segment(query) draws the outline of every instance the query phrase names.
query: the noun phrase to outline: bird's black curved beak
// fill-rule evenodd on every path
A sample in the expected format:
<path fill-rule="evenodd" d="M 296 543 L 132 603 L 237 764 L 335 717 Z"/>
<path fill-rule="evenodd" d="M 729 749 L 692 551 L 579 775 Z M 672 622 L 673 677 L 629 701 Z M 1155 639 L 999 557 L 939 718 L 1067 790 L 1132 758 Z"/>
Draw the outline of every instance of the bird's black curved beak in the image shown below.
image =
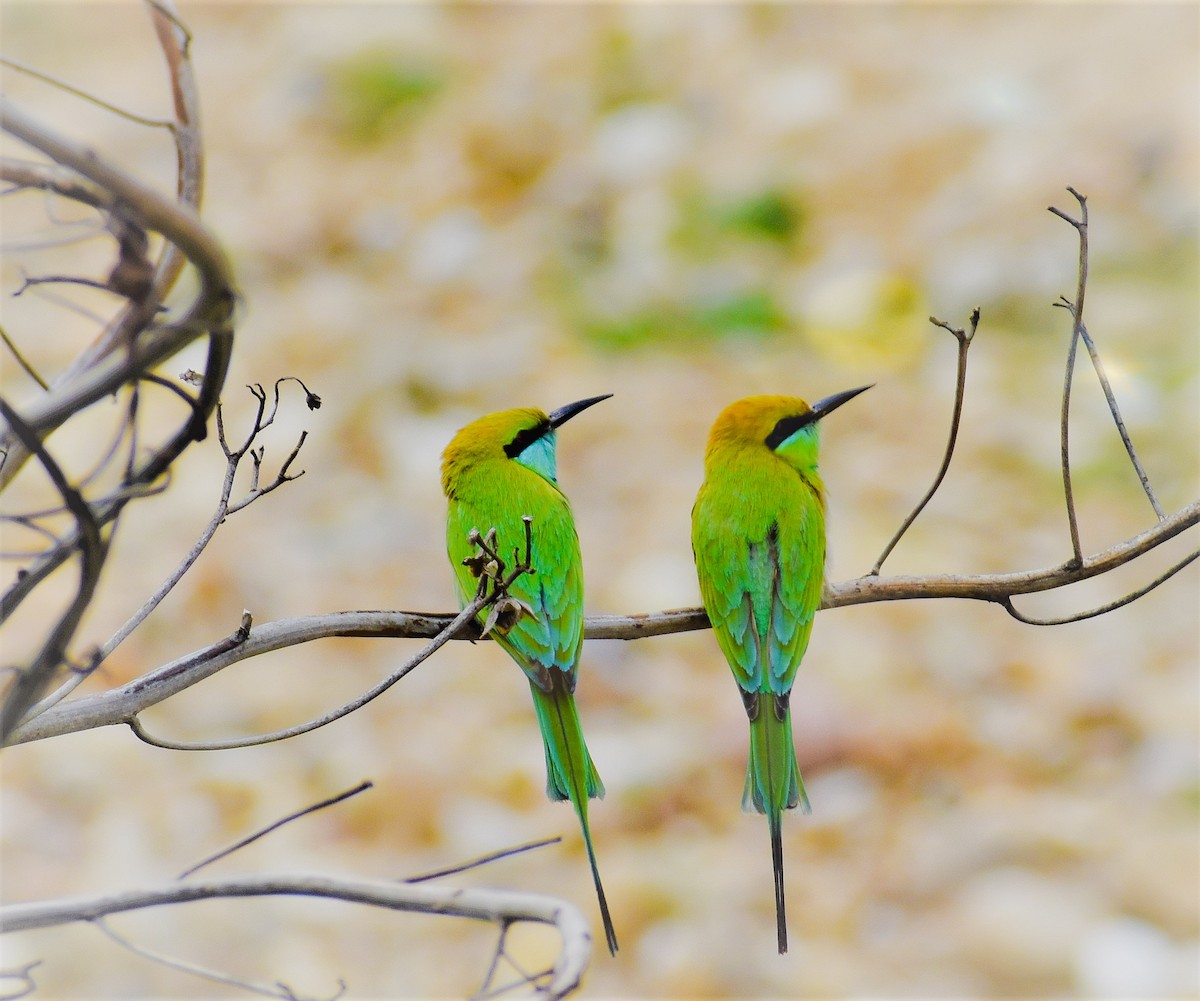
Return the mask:
<path fill-rule="evenodd" d="M 550 428 L 557 428 L 573 417 L 595 404 L 611 397 L 614 394 L 604 394 L 570 403 L 555 410 L 549 416 Z"/>
<path fill-rule="evenodd" d="M 821 419 L 854 397 L 871 388 L 874 384 L 860 387 L 831 395 L 816 402 L 811 409 L 815 419 Z"/>

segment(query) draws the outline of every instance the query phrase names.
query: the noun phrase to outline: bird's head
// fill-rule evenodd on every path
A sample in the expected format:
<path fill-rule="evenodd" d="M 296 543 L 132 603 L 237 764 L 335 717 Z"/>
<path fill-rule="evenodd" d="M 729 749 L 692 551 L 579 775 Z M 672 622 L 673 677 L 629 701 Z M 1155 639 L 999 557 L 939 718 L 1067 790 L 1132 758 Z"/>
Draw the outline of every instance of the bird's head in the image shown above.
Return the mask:
<path fill-rule="evenodd" d="M 715 421 L 709 437 L 708 455 L 721 451 L 725 447 L 763 447 L 799 468 L 815 467 L 819 445 L 818 422 L 843 404 L 871 387 L 864 386 L 822 398 L 811 406 L 799 398 L 780 395 L 753 396 L 736 401 L 725 408 Z"/>
<path fill-rule="evenodd" d="M 442 472 L 443 489 L 447 496 L 452 496 L 455 480 L 464 470 L 478 467 L 482 464 L 512 461 L 533 471 L 552 483 L 556 482 L 555 432 L 558 427 L 592 405 L 608 398 L 611 393 L 566 404 L 548 414 L 536 408 L 517 408 L 485 415 L 459 430 L 443 453 Z"/>

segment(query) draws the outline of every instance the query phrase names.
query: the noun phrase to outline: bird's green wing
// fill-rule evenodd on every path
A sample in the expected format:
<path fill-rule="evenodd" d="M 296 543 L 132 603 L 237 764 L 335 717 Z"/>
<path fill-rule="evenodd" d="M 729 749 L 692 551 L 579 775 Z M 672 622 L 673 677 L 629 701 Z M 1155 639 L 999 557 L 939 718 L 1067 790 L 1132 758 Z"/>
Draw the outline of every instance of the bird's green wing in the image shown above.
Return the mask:
<path fill-rule="evenodd" d="M 497 641 L 516 660 L 533 683 L 544 691 L 552 690 L 547 672 L 554 669 L 565 672 L 573 691 L 583 630 L 582 598 L 583 590 L 579 544 L 566 502 L 557 494 L 558 503 L 537 503 L 532 526 L 532 574 L 523 574 L 512 583 L 508 594 L 526 604 L 532 614 L 522 615 L 507 632 L 494 634 Z M 475 548 L 466 541 L 472 527 L 484 533 L 493 527 L 497 529 L 497 552 L 510 563 L 513 551 L 524 556 L 525 534 L 520 511 L 496 525 L 497 517 L 487 515 L 467 504 L 459 502 L 452 504 L 448 521 L 448 546 L 462 603 L 467 603 L 474 597 L 478 582 L 461 560 L 475 554 Z"/>
<path fill-rule="evenodd" d="M 720 500 L 707 483 L 702 488 L 693 511 L 692 545 L 703 604 L 707 612 L 719 645 L 727 660 L 738 684 L 745 690 L 753 690 L 759 670 L 759 636 L 755 627 L 748 572 L 749 556 L 746 545 L 739 533 L 730 531 L 720 507 Z"/>
<path fill-rule="evenodd" d="M 790 691 L 796 671 L 808 645 L 815 615 L 822 597 L 825 555 L 823 513 L 819 500 L 804 498 L 808 502 L 794 506 L 781 514 L 774 545 L 769 547 L 776 571 L 772 579 L 771 605 L 767 667 L 765 688 L 777 694 Z"/>
<path fill-rule="evenodd" d="M 752 536 L 730 531 L 724 521 L 702 507 L 703 496 L 694 519 L 693 546 L 703 600 L 719 644 L 740 686 L 747 692 L 787 693 L 806 648 L 822 593 L 824 549 L 820 504 L 800 504 L 780 512 L 779 518 L 763 525 Z"/>

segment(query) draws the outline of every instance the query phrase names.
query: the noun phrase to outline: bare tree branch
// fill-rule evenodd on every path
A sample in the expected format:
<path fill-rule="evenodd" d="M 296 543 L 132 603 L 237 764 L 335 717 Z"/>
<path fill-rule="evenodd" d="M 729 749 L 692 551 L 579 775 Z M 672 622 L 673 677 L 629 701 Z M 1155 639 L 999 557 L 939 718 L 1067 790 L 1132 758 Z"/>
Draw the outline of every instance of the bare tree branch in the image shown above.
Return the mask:
<path fill-rule="evenodd" d="M 438 638 L 463 615 L 396 611 L 347 611 L 273 621 L 252 627 L 239 642 L 234 636 L 175 660 L 120 687 L 99 694 L 65 702 L 20 726 L 12 736 L 13 744 L 97 727 L 130 723 L 138 713 L 240 661 L 295 645 L 327 637 Z M 826 586 L 822 609 L 882 601 L 948 598 L 979 600 L 1005 606 L 1012 597 L 1057 589 L 1106 573 L 1129 563 L 1200 523 L 1200 503 L 1198 499 L 1140 534 L 1083 559 L 1078 567 L 1068 564 L 1036 570 L 984 575 L 866 576 Z M 662 612 L 591 616 L 585 622 L 586 639 L 637 639 L 710 627 L 703 608 L 689 608 Z M 460 624 L 451 638 L 479 640 L 478 625 L 467 621 Z M 417 665 L 410 661 L 377 687 L 388 687 Z"/>
<path fill-rule="evenodd" d="M 551 925 L 558 929 L 564 943 L 545 983 L 538 983 L 536 997 L 563 998 L 577 987 L 590 959 L 592 942 L 589 926 L 580 911 L 568 901 L 537 894 L 497 890 L 339 878 L 310 874 L 262 874 L 199 882 L 178 882 L 162 887 L 126 891 L 104 896 L 6 905 L 0 908 L 0 933 L 44 928 L 80 921 L 94 921 L 110 914 L 157 906 L 210 899 L 267 896 L 299 896 L 327 898 L 411 912 L 455 916 L 493 922 L 503 928 L 516 921 L 529 921 Z"/>
<path fill-rule="evenodd" d="M 142 227 L 162 234 L 168 242 L 175 244 L 197 268 L 201 287 L 195 300 L 181 321 L 146 330 L 158 307 L 153 296 L 139 306 L 138 323 L 129 328 L 128 351 L 105 354 L 25 407 L 24 422 L 42 437 L 81 409 L 110 394 L 142 372 L 151 369 L 200 336 L 209 336 L 210 350 L 196 413 L 180 433 L 146 464 L 151 480 L 192 441 L 203 437 L 205 423 L 215 404 L 228 367 L 232 344 L 231 316 L 234 297 L 232 275 L 222 247 L 187 207 L 169 200 L 99 158 L 94 152 L 50 131 L 7 101 L 0 101 L 0 127 L 91 181 L 103 195 L 106 210 L 134 214 Z M 0 451 L 7 454 L 0 472 L 0 487 L 5 486 L 22 466 L 27 453 L 17 449 L 11 429 L 0 427 Z M 7 162 L 0 163 L 0 178 L 12 181 Z M 134 343 L 133 332 L 144 331 Z"/>

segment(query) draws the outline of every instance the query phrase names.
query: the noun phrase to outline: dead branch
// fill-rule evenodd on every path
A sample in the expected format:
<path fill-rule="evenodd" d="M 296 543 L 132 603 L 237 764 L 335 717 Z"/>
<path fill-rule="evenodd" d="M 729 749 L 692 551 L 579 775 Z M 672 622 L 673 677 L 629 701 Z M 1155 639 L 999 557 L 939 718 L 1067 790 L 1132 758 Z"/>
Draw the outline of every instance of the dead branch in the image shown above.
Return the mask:
<path fill-rule="evenodd" d="M 5 621 L 48 576 L 78 553 L 84 578 L 75 600 L 51 632 L 38 657 L 17 671 L 0 715 L 0 743 L 48 688 L 67 659 L 67 647 L 94 591 L 104 549 L 96 544 L 130 501 L 147 495 L 186 447 L 204 437 L 232 356 L 233 280 L 221 246 L 198 222 L 193 210 L 199 200 L 203 165 L 196 128 L 195 91 L 186 54 L 187 38 L 167 6 L 157 5 L 150 12 L 170 68 L 177 122 L 171 127 L 177 141 L 180 203 L 170 201 L 84 146 L 52 131 L 6 101 L 0 101 L 0 127 L 54 161 L 52 165 L 0 160 L 0 176 L 16 189 L 41 188 L 97 209 L 117 246 L 117 260 L 104 283 L 65 275 L 62 280 L 98 284 L 126 300 L 125 309 L 83 353 L 55 379 L 45 380 L 23 361 L 45 390 L 19 407 L 5 400 L 0 411 L 0 490 L 13 481 L 31 456 L 37 456 L 77 522 L 74 531 L 58 536 L 25 567 L 0 600 L 0 621 Z M 54 462 L 45 444 L 50 433 L 87 407 L 123 387 L 129 387 L 126 424 L 97 470 L 104 468 L 126 436 L 129 448 L 120 487 L 99 498 L 84 496 L 83 485 L 71 485 Z M 138 435 L 139 380 L 153 377 L 149 370 L 201 336 L 208 339 L 208 360 L 195 397 L 179 393 L 188 405 L 186 418 L 175 432 L 142 453 Z M 160 323 L 161 301 L 187 260 L 198 270 L 200 289 L 190 306 L 177 321 Z M 148 259 L 149 231 L 164 236 L 164 249 L 157 265 Z"/>
<path fill-rule="evenodd" d="M 25 407 L 22 416 L 27 425 L 43 437 L 80 410 L 115 391 L 204 335 L 210 338 L 210 351 L 196 411 L 189 423 L 160 454 L 146 463 L 151 480 L 192 441 L 203 437 L 208 416 L 214 410 L 232 350 L 233 278 L 222 247 L 187 207 L 171 201 L 98 157 L 94 151 L 56 134 L 7 101 L 0 101 L 0 127 L 91 182 L 101 194 L 103 208 L 110 213 L 124 212 L 146 230 L 157 232 L 177 247 L 197 269 L 201 291 L 180 321 L 147 329 L 158 304 L 152 297 L 141 305 L 139 336 L 125 338 L 129 351 L 108 353 Z M 0 451 L 7 455 L 0 472 L 0 487 L 5 486 L 22 467 L 25 455 L 16 449 L 12 428 L 0 427 Z M 0 163 L 0 178 L 18 184 L 7 160 Z"/>

